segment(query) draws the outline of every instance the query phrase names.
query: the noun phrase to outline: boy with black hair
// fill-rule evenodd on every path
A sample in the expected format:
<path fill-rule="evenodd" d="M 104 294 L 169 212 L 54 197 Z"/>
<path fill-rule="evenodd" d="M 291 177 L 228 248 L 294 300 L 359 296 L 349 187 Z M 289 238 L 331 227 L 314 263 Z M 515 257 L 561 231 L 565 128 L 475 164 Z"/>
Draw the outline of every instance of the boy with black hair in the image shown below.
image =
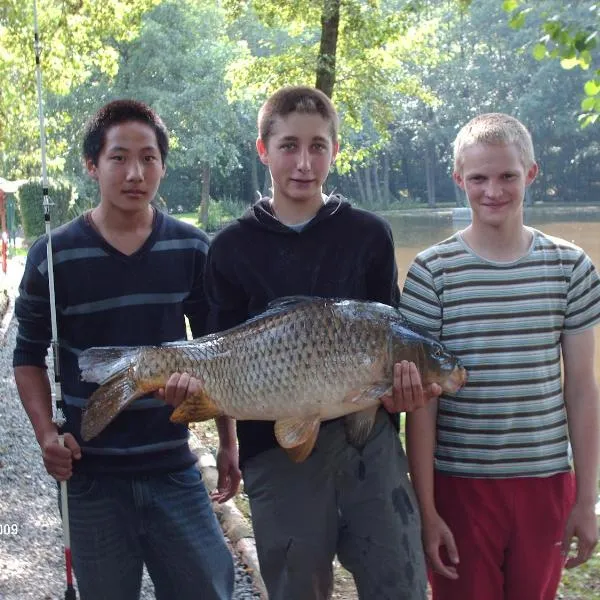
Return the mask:
<path fill-rule="evenodd" d="M 139 598 L 143 565 L 147 567 L 159 600 L 230 599 L 233 591 L 233 563 L 188 444 L 188 428 L 169 422 L 171 409 L 158 398 L 142 398 L 116 418 L 99 436 L 85 444 L 79 434 L 82 410 L 96 386 L 80 380 L 77 356 L 90 346 L 158 344 L 186 338 L 185 315 L 195 336 L 205 334 L 207 308 L 203 280 L 208 241 L 205 233 L 155 210 L 151 204 L 164 174 L 169 138 L 161 118 L 148 105 L 132 100 L 117 100 L 102 107 L 87 125 L 83 145 L 86 168 L 100 188 L 99 206 L 52 232 L 54 272 L 62 383 L 66 407 L 65 446 L 61 447 L 52 417 L 50 386 L 46 368 L 46 353 L 51 338 L 48 276 L 45 235 L 31 246 L 15 310 L 19 325 L 13 364 L 19 394 L 34 429 L 48 473 L 58 481 L 68 480 L 70 534 L 74 568 L 82 600 L 134 600 Z M 239 482 L 236 447 L 229 437 L 221 450 L 221 501 L 234 494 Z"/>
<path fill-rule="evenodd" d="M 412 476 L 421 509 L 425 549 L 433 569 L 433 600 L 554 600 L 564 564 L 569 568 L 583 563 L 591 556 L 598 536 L 595 512 L 600 444 L 599 393 L 594 374 L 594 325 L 600 322 L 600 277 L 587 255 L 575 245 L 524 225 L 524 195 L 538 173 L 530 133 L 515 117 L 492 112 L 475 117 L 460 130 L 454 145 L 454 180 L 466 193 L 472 210 L 472 225 L 418 254 L 408 273 L 401 301 L 402 310 L 410 320 L 425 327 L 459 357 L 469 373 L 467 385 L 454 395 L 445 395 L 407 417 L 407 443 Z M 569 462 L 568 443 L 573 449 L 574 477 Z M 571 539 L 577 539 L 576 553 L 570 556 Z"/>

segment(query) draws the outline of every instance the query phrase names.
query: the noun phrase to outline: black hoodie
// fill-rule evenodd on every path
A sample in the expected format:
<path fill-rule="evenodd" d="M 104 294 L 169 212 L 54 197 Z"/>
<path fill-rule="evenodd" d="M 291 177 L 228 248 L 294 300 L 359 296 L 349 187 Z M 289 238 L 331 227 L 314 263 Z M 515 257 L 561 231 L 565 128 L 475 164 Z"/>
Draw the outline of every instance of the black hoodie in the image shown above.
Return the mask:
<path fill-rule="evenodd" d="M 397 307 L 400 298 L 392 234 L 387 222 L 370 212 L 355 208 L 340 197 L 332 196 L 300 232 L 283 224 L 275 217 L 269 199 L 261 199 L 239 219 L 228 226 L 216 236 L 209 249 L 206 270 L 206 289 L 210 303 L 209 331 L 221 331 L 238 324 L 263 311 L 269 302 L 279 297 L 298 295 L 342 298 L 377 301 Z M 277 445 L 271 421 L 237 421 L 237 427 L 240 451 L 240 464 L 254 455 Z"/>

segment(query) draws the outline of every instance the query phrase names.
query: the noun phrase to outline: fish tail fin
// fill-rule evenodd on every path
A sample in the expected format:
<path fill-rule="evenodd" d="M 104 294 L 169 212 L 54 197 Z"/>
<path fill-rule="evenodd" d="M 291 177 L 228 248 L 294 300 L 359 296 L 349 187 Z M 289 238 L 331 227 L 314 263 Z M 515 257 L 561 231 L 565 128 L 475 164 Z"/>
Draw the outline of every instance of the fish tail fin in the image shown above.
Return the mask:
<path fill-rule="evenodd" d="M 130 366 L 133 362 L 140 349 L 132 347 L 93 347 L 85 350 L 79 355 L 78 360 L 82 380 L 102 384 L 110 380 L 117 374 Z"/>
<path fill-rule="evenodd" d="M 82 380 L 92 382 L 99 383 L 100 387 L 91 395 L 83 412 L 81 426 L 81 434 L 84 441 L 88 441 L 99 434 L 114 418 L 136 399 L 146 394 L 147 390 L 139 389 L 134 378 L 133 367 L 139 352 L 138 348 L 100 347 L 94 347 L 86 350 L 80 354 L 79 359 Z"/>
<path fill-rule="evenodd" d="M 88 441 L 99 434 L 110 423 L 132 402 L 146 394 L 145 390 L 137 388 L 130 369 L 128 367 L 114 375 L 111 379 L 103 383 L 92 395 L 89 399 L 82 415 L 81 434 L 84 441 Z"/>

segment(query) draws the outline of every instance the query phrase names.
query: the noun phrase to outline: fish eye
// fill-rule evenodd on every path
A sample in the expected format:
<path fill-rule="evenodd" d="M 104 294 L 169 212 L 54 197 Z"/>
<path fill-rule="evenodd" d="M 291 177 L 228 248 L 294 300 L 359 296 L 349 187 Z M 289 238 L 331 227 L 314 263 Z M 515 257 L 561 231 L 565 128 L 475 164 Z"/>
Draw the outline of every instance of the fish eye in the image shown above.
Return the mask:
<path fill-rule="evenodd" d="M 433 351 L 433 356 L 436 358 L 440 358 L 442 353 L 440 347 L 438 347 L 436 346 Z"/>

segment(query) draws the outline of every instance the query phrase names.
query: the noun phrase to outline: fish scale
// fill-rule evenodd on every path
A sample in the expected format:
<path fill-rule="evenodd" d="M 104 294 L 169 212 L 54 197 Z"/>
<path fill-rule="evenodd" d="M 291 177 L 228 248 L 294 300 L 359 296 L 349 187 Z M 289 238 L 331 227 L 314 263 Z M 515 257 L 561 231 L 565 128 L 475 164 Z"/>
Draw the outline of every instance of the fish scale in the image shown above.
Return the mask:
<path fill-rule="evenodd" d="M 280 444 L 302 458 L 317 434 L 320 421 L 356 413 L 356 427 L 362 437 L 368 431 L 381 397 L 392 385 L 393 365 L 402 360 L 415 361 L 424 385 L 435 382 L 452 393 L 466 382 L 466 373 L 456 357 L 425 332 L 409 324 L 398 310 L 380 303 L 316 298 L 286 298 L 271 304 L 266 312 L 230 330 L 189 341 L 175 342 L 159 347 L 117 348 L 90 348 L 80 355 L 80 364 L 83 379 L 101 384 L 89 400 L 82 421 L 82 435 L 86 440 L 99 434 L 118 414 L 137 398 L 164 385 L 173 372 L 186 372 L 202 381 L 202 391 L 185 399 L 173 412 L 171 419 L 176 422 L 189 422 L 227 415 L 237 419 L 273 420 L 276 424 L 275 432 Z"/>

